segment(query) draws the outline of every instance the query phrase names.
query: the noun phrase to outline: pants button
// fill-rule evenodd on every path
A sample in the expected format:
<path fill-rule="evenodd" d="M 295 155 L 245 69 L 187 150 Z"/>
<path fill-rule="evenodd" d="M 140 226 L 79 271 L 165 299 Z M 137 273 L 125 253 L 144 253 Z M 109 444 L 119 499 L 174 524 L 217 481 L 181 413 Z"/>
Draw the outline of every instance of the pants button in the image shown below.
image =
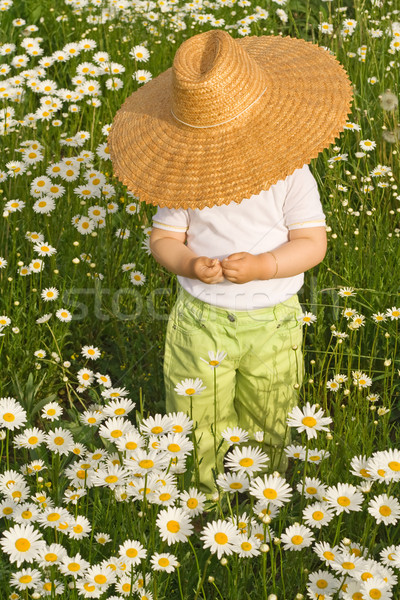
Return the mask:
<path fill-rule="evenodd" d="M 234 322 L 235 320 L 235 316 L 231 314 L 228 314 L 227 317 L 229 321 Z"/>

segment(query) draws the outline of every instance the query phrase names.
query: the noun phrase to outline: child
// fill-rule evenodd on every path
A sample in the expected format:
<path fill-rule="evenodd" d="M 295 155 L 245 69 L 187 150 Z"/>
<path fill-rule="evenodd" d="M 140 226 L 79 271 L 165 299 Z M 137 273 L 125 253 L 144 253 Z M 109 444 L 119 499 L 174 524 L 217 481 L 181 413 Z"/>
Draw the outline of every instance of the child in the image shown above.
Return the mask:
<path fill-rule="evenodd" d="M 178 276 L 180 291 L 168 321 L 164 362 L 167 411 L 187 411 L 196 423 L 201 489 L 210 495 L 215 490 L 212 467 L 222 470 L 222 456 L 228 445 L 216 456 L 215 438 L 218 442 L 222 431 L 237 426 L 248 431 L 252 439 L 261 434 L 270 456 L 269 468 L 284 472 L 288 462 L 282 450 L 290 435 L 285 435 L 287 414 L 296 403 L 303 375 L 301 309 L 297 294 L 303 283 L 304 272 L 322 261 L 326 251 L 325 219 L 316 182 L 307 163 L 335 139 L 345 122 L 353 95 L 344 68 L 326 50 L 300 39 L 275 36 L 253 37 L 235 40 L 225 31 L 214 30 L 191 37 L 179 47 L 171 68 L 132 94 L 118 111 L 109 136 L 110 155 L 118 177 L 143 201 L 160 206 L 153 218 L 150 247 L 156 261 Z M 187 378 L 202 379 L 188 386 L 180 383 Z M 257 463 L 256 453 L 244 460 Z"/>
<path fill-rule="evenodd" d="M 265 451 L 270 455 L 270 468 L 284 472 L 288 464 L 281 445 L 289 441 L 289 432 L 285 435 L 287 413 L 296 405 L 303 374 L 301 347 L 302 336 L 301 311 L 297 293 L 303 282 L 305 271 L 323 260 L 326 250 L 325 219 L 315 181 L 308 167 L 304 165 L 290 176 L 263 192 L 241 202 L 201 209 L 179 209 L 159 208 L 154 217 L 150 241 L 152 254 L 159 263 L 178 276 L 180 293 L 168 321 L 164 362 L 167 412 L 191 411 L 191 416 L 197 424 L 198 454 L 202 460 L 200 472 L 201 489 L 209 494 L 213 491 L 214 483 L 212 469 L 215 465 L 214 429 L 219 443 L 223 429 L 239 426 L 254 435 L 255 430 L 264 432 Z M 201 378 L 206 389 L 190 398 L 175 391 L 176 384 L 187 378 Z M 217 393 L 216 420 L 214 416 L 214 371 L 204 360 L 210 351 L 224 350 L 227 354 L 217 367 Z M 218 455 L 217 468 L 223 471 L 222 458 L 226 445 Z M 278 446 L 277 451 L 271 451 L 271 447 Z"/>

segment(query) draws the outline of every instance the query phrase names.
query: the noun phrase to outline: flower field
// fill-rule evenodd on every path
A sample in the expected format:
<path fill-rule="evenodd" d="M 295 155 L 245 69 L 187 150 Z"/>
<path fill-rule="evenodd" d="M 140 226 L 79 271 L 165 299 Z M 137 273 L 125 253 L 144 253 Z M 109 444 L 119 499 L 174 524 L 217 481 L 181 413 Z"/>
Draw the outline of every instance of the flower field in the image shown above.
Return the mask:
<path fill-rule="evenodd" d="M 0 293 L 0 599 L 213 600 L 398 600 L 400 593 L 400 447 L 399 263 L 400 255 L 399 129 L 400 5 L 394 1 L 257 0 L 40 0 L 0 0 Z M 215 470 L 216 494 L 206 495 L 200 490 L 196 426 L 187 413 L 165 413 L 162 365 L 166 322 L 176 298 L 176 277 L 157 264 L 149 252 L 149 238 L 154 207 L 141 202 L 114 177 L 106 141 L 115 113 L 129 94 L 171 66 L 175 51 L 186 38 L 212 28 L 227 29 L 232 36 L 277 35 L 300 37 L 333 52 L 347 71 L 355 89 L 351 117 L 337 142 L 310 162 L 327 219 L 328 249 L 324 262 L 307 272 L 301 291 L 305 378 L 299 390 L 299 404 L 287 417 L 291 442 L 281 449 L 290 462 L 284 476 L 274 470 L 262 432 L 226 429 L 214 445 L 224 458 L 225 472 Z M 214 392 L 218 397 L 218 368 L 226 356 L 224 348 L 199 348 L 199 358 L 214 370 Z M 187 372 L 187 379 L 177 381 L 175 391 L 191 400 L 205 388 L 197 373 Z"/>

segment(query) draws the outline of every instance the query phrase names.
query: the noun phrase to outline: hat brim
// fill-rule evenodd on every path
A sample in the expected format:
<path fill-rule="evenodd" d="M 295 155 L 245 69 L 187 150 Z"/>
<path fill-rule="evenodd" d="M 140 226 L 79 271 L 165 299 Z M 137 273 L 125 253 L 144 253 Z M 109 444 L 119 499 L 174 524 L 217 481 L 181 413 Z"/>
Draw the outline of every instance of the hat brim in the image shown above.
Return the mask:
<path fill-rule="evenodd" d="M 172 67 L 165 71 L 130 95 L 115 115 L 108 139 L 108 147 L 115 174 L 125 186 L 143 202 L 173 208 L 201 208 L 241 201 L 269 188 L 315 158 L 337 138 L 343 129 L 350 111 L 353 93 L 348 75 L 337 59 L 326 50 L 302 39 L 276 36 L 254 36 L 237 40 L 266 73 L 267 89 L 259 101 L 237 118 L 223 125 L 204 129 L 192 128 L 177 121 L 171 113 L 171 89 Z"/>

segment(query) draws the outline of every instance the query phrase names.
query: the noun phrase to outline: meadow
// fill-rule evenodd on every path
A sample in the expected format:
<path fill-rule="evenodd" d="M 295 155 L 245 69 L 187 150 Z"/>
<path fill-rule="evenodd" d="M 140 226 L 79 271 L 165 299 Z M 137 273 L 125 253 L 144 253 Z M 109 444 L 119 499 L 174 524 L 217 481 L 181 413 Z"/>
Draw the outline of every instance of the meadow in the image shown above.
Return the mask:
<path fill-rule="evenodd" d="M 0 0 L 0 291 L 0 598 L 15 600 L 47 597 L 74 600 L 82 598 L 160 600 L 332 600 L 396 600 L 400 593 L 400 468 L 399 247 L 400 227 L 398 86 L 399 82 L 400 6 L 396 1 L 286 0 L 192 0 L 58 0 Z M 307 272 L 299 297 L 302 307 L 305 378 L 299 390 L 299 406 L 287 418 L 292 442 L 283 450 L 290 460 L 286 476 L 262 468 L 266 461 L 262 431 L 227 430 L 217 442 L 219 452 L 228 452 L 229 466 L 224 473 L 215 473 L 219 491 L 210 499 L 197 489 L 196 426 L 185 413 L 165 414 L 162 365 L 166 323 L 177 293 L 177 279 L 154 261 L 148 246 L 154 207 L 141 202 L 114 177 L 106 141 L 115 113 L 129 94 L 171 66 L 176 49 L 184 39 L 212 28 L 228 29 L 232 36 L 277 35 L 300 37 L 332 52 L 346 69 L 355 90 L 351 116 L 337 142 L 310 162 L 327 219 L 328 249 L 324 262 Z M 187 372 L 187 380 L 176 382 L 181 394 L 192 396 L 197 373 Z M 209 348 L 201 354 L 213 369 L 218 393 L 218 361 Z"/>

